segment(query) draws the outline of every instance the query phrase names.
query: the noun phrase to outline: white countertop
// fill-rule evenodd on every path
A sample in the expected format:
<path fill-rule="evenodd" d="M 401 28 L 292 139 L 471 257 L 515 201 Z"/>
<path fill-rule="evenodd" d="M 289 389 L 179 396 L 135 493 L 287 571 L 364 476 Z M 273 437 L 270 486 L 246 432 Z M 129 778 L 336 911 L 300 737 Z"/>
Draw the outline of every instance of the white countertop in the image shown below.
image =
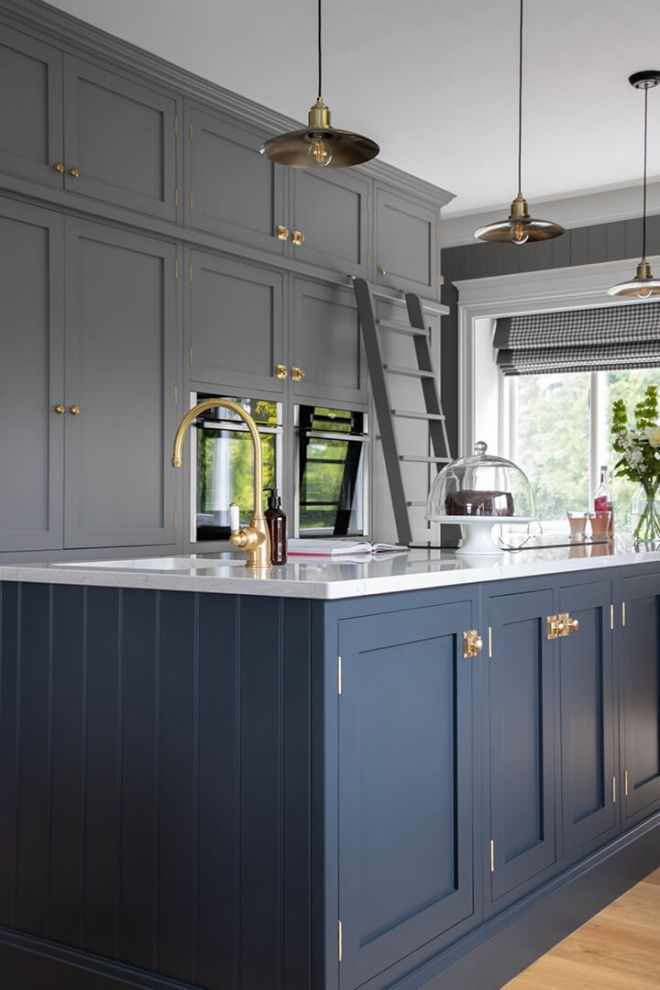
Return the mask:
<path fill-rule="evenodd" d="M 243 560 L 225 555 L 200 555 L 86 562 L 21 563 L 0 565 L 0 581 L 24 582 L 219 593 L 329 600 L 543 575 L 660 561 L 660 552 L 635 552 L 630 542 L 618 540 L 615 549 L 603 544 L 504 552 L 500 557 L 465 559 L 450 551 L 416 549 L 405 553 L 340 562 L 336 559 L 298 558 L 283 566 L 275 566 L 263 572 L 246 567 Z"/>

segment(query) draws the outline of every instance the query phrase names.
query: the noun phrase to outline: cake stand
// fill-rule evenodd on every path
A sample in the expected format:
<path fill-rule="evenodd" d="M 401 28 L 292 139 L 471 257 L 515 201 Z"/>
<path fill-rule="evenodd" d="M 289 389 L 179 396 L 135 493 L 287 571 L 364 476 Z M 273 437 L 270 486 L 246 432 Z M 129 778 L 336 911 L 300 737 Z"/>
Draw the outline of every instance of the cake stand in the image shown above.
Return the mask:
<path fill-rule="evenodd" d="M 439 523 L 445 525 L 459 525 L 462 531 L 463 541 L 461 547 L 455 551 L 458 556 L 496 556 L 503 553 L 503 549 L 495 540 L 493 536 L 493 526 L 498 525 L 527 525 L 538 521 L 537 517 L 505 516 L 471 516 L 449 515 L 435 515 L 427 517 L 429 522 Z"/>

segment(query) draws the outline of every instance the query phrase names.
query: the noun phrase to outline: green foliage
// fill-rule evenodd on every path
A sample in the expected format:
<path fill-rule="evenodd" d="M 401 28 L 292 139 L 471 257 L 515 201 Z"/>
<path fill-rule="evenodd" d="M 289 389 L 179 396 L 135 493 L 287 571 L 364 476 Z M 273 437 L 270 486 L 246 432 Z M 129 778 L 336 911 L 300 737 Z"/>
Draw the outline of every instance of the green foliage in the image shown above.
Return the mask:
<path fill-rule="evenodd" d="M 614 450 L 620 455 L 614 467 L 616 477 L 624 477 L 640 484 L 648 491 L 656 491 L 660 483 L 660 439 L 658 428 L 658 391 L 656 386 L 652 384 L 647 386 L 643 395 L 634 407 L 634 427 L 629 426 L 629 416 L 625 401 L 620 397 L 613 402 L 611 429 Z"/>

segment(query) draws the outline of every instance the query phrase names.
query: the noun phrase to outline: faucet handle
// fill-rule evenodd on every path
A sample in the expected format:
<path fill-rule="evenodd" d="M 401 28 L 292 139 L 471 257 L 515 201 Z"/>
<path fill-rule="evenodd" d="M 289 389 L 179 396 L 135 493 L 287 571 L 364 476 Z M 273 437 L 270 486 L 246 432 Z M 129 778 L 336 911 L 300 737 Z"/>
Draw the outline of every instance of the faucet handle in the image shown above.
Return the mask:
<path fill-rule="evenodd" d="M 229 517 L 230 529 L 232 534 L 238 533 L 240 529 L 240 519 L 239 508 L 236 503 L 232 502 L 229 506 Z"/>

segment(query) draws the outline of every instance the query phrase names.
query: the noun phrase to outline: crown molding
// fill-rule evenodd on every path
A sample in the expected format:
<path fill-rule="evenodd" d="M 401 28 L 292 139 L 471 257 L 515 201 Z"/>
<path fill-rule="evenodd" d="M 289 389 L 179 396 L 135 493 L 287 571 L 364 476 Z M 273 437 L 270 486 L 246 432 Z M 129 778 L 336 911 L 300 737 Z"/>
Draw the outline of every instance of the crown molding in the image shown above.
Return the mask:
<path fill-rule="evenodd" d="M 568 197 L 539 200 L 529 204 L 533 216 L 551 219 L 569 229 L 631 219 L 641 216 L 641 186 L 637 183 L 616 188 L 610 188 Z M 508 203 L 501 208 L 444 217 L 440 226 L 440 245 L 442 249 L 478 243 L 474 237 L 474 230 L 501 219 L 508 214 L 510 207 Z M 647 193 L 647 215 L 660 214 L 660 180 L 649 181 Z"/>
<path fill-rule="evenodd" d="M 40 0 L 0 0 L 0 15 L 11 28 L 37 33 L 41 39 L 57 45 L 67 52 L 84 56 L 98 56 L 129 72 L 138 74 L 142 80 L 146 76 L 167 89 L 177 91 L 195 100 L 201 101 L 272 134 L 301 128 L 305 123 L 286 116 L 199 76 L 128 42 L 68 14 Z M 377 159 L 358 167 L 358 171 L 378 181 L 395 187 L 400 191 L 430 200 L 440 209 L 454 198 L 455 194 Z"/>

